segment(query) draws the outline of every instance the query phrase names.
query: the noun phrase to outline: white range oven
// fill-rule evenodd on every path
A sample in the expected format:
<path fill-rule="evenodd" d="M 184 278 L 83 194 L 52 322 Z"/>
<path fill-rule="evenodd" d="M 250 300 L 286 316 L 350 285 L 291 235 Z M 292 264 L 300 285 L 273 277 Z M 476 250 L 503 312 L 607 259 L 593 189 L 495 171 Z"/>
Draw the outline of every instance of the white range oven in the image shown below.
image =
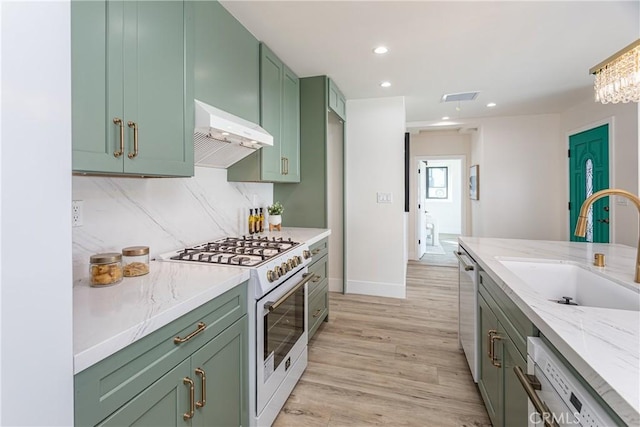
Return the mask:
<path fill-rule="evenodd" d="M 308 306 L 307 283 L 314 276 L 309 274 L 307 266 L 312 259 L 307 244 L 294 242 L 289 239 L 254 235 L 250 236 L 224 238 L 164 254 L 160 258 L 166 261 L 202 263 L 231 266 L 250 269 L 250 278 L 248 287 L 249 349 L 250 405 L 252 426 L 270 426 L 275 419 L 307 366 L 307 316 Z"/>

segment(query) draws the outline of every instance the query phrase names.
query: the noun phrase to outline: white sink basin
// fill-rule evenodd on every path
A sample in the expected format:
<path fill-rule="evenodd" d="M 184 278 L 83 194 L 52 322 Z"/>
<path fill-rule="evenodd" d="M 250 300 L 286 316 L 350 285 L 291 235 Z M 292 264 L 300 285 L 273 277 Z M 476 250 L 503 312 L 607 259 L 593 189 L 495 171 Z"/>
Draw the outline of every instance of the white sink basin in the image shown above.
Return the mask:
<path fill-rule="evenodd" d="M 535 292 L 547 299 L 555 301 L 568 297 L 574 298 L 570 301 L 581 306 L 585 306 L 640 311 L 640 293 L 574 264 L 555 262 L 548 262 L 533 260 L 508 260 L 498 259 L 504 266 L 517 276 Z"/>

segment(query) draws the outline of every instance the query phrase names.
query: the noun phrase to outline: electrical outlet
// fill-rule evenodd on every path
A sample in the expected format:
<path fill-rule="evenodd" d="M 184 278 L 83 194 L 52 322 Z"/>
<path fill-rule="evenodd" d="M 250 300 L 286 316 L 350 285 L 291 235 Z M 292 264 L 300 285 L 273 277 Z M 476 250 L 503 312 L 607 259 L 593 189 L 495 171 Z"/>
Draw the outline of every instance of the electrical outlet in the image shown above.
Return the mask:
<path fill-rule="evenodd" d="M 72 227 L 79 227 L 83 225 L 83 200 L 72 200 Z"/>

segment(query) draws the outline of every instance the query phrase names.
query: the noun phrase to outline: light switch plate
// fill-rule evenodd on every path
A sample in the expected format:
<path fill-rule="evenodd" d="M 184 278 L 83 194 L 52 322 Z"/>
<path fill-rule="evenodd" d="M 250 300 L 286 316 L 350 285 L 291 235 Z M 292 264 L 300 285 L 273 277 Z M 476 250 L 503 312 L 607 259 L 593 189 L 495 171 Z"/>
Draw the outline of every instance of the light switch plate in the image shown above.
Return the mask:
<path fill-rule="evenodd" d="M 392 203 L 393 200 L 392 193 L 381 192 L 377 192 L 377 203 Z"/>

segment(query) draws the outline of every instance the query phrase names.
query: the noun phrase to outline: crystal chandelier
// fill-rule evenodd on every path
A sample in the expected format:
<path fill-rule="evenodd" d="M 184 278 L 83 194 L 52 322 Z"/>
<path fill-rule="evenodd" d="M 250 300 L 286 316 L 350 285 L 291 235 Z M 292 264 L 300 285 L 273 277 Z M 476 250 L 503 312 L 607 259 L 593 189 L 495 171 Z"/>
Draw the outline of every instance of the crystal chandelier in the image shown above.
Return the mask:
<path fill-rule="evenodd" d="M 595 74 L 594 91 L 595 89 L 595 100 L 604 104 L 621 102 L 625 103 L 630 102 L 640 102 L 640 39 L 639 39 L 599 64 L 589 70 L 590 74 Z"/>

